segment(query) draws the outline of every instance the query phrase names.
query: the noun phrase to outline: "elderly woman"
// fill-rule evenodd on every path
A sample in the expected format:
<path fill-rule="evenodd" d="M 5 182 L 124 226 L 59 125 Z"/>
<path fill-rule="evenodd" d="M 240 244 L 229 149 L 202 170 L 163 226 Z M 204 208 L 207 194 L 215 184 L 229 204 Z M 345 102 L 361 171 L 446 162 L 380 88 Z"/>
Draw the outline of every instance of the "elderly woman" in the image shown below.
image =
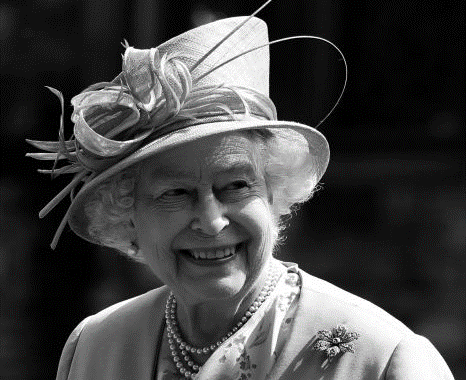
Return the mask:
<path fill-rule="evenodd" d="M 57 379 L 196 379 L 200 380 L 291 379 L 453 379 L 447 365 L 429 341 L 413 332 L 378 307 L 301 271 L 296 264 L 281 262 L 272 256 L 282 232 L 281 220 L 293 206 L 310 198 L 328 163 L 329 149 L 324 136 L 314 128 L 298 123 L 277 120 L 274 106 L 268 97 L 268 37 L 265 23 L 254 17 L 240 17 L 217 21 L 189 31 L 151 50 L 138 50 L 127 46 L 121 74 L 113 81 L 92 86 L 73 99 L 74 138 L 65 142 L 62 130 L 59 143 L 30 141 L 34 145 L 50 152 L 30 154 L 36 158 L 67 159 L 69 164 L 52 169 L 54 174 L 75 173 L 74 180 L 41 212 L 42 217 L 71 190 L 75 195 L 52 245 L 68 222 L 74 232 L 88 241 L 114 248 L 146 264 L 165 285 L 140 296 L 114 305 L 82 321 L 71 334 L 62 352 Z"/>

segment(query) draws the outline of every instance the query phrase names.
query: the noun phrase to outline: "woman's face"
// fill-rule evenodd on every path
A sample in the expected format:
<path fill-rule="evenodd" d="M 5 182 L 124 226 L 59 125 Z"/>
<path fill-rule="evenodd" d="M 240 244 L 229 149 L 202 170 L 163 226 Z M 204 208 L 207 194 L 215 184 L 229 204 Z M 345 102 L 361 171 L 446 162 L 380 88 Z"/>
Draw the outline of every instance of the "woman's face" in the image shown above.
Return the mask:
<path fill-rule="evenodd" d="M 212 137 L 189 143 L 153 157 L 143 162 L 137 183 L 134 222 L 138 238 L 138 244 L 146 261 L 159 279 L 169 286 L 176 296 L 191 302 L 199 302 L 210 299 L 241 299 L 255 289 L 258 279 L 271 256 L 277 234 L 260 158 L 259 145 L 240 133 Z"/>

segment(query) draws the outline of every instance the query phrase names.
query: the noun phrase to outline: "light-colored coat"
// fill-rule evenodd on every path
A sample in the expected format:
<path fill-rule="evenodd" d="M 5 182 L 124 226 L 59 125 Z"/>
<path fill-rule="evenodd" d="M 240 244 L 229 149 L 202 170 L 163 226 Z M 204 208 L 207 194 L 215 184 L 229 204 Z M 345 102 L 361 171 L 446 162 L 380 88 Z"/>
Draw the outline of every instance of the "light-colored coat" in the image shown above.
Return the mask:
<path fill-rule="evenodd" d="M 298 308 L 290 337 L 275 365 L 270 380 L 324 380 L 328 379 L 361 380 L 391 379 L 404 380 L 452 380 L 453 376 L 443 359 L 431 343 L 425 338 L 415 334 L 403 324 L 373 304 L 301 271 L 302 287 Z M 71 334 L 64 348 L 59 365 L 57 380 L 97 379 L 102 380 L 153 380 L 158 344 L 164 328 L 164 310 L 169 288 L 164 286 L 134 298 L 119 303 L 83 320 Z M 355 343 L 355 353 L 340 354 L 329 363 L 323 353 L 312 350 L 318 331 L 335 327 L 341 323 L 350 331 L 358 332 L 360 337 Z"/>

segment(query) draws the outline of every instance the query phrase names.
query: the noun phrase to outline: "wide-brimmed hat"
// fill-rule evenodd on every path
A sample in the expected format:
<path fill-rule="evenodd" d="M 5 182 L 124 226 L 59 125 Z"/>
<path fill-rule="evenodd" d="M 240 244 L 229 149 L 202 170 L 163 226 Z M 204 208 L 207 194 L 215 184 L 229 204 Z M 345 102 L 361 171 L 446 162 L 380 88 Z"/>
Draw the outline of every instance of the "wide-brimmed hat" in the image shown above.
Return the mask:
<path fill-rule="evenodd" d="M 62 115 L 59 142 L 27 141 L 33 145 L 49 153 L 29 153 L 32 158 L 55 160 L 53 170 L 40 170 L 54 175 L 74 173 L 74 179 L 38 214 L 43 217 L 70 192 L 72 202 L 52 242 L 53 249 L 67 222 L 77 235 L 93 243 L 100 244 L 88 231 L 89 221 L 84 210 L 86 203 L 103 182 L 124 169 L 151 156 L 204 137 L 236 131 L 267 128 L 298 132 L 308 142 L 309 154 L 315 157 L 315 172 L 318 182 L 326 170 L 329 159 L 329 147 L 326 139 L 316 128 L 296 122 L 277 120 L 276 110 L 269 96 L 269 41 L 266 23 L 254 16 L 222 19 L 190 30 L 152 49 L 138 50 L 125 44 L 122 72 L 111 82 L 96 83 L 72 99 L 74 130 L 72 138 L 65 141 L 63 129 L 63 98 L 58 90 L 50 89 L 61 99 Z M 56 163 L 67 159 L 67 164 L 60 167 Z M 322 38 L 310 36 L 299 36 L 290 38 Z M 341 94 L 337 101 L 323 119 L 328 116 L 340 98 Z"/>

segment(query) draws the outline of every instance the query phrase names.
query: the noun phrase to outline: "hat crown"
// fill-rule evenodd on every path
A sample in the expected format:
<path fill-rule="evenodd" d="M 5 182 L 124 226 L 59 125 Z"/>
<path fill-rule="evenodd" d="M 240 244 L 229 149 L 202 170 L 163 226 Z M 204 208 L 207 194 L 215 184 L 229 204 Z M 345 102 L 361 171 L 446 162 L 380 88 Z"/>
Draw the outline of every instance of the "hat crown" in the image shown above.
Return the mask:
<path fill-rule="evenodd" d="M 249 88 L 269 97 L 269 48 L 266 46 L 239 57 L 210 73 L 197 82 L 196 86 L 209 86 L 223 84 Z M 239 24 L 245 21 L 249 17 L 234 17 L 216 21 L 193 29 L 171 39 L 158 47 L 161 56 L 173 54 L 190 69 L 197 62 Z M 263 20 L 253 17 L 221 44 L 213 50 L 210 54 L 191 74 L 194 81 L 203 74 L 224 62 L 252 48 L 265 45 L 269 42 L 267 26 Z"/>

